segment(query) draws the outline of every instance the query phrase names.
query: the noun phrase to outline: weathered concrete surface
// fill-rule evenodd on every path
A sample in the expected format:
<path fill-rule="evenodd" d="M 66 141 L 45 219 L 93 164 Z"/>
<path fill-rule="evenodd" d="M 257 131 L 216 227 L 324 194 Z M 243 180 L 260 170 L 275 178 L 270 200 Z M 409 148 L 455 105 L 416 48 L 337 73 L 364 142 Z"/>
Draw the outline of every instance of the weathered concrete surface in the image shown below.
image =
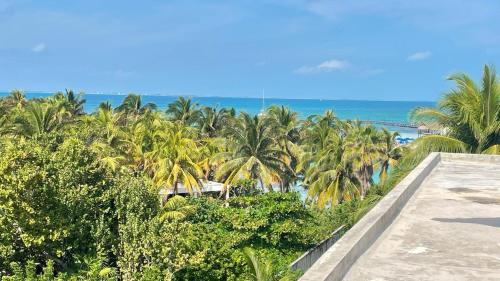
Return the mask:
<path fill-rule="evenodd" d="M 352 265 L 344 280 L 374 280 L 500 280 L 500 158 L 479 156 L 442 154 L 441 161 L 421 185 L 393 222 L 363 254 Z"/>
<path fill-rule="evenodd" d="M 432 153 L 395 187 L 369 212 L 357 223 L 336 243 L 325 252 L 300 279 L 302 281 L 324 280 L 335 281 L 342 280 L 353 264 L 376 240 L 389 226 L 405 206 L 407 202 L 422 183 L 433 170 L 435 166 L 439 164 L 441 157 L 440 153 Z"/>

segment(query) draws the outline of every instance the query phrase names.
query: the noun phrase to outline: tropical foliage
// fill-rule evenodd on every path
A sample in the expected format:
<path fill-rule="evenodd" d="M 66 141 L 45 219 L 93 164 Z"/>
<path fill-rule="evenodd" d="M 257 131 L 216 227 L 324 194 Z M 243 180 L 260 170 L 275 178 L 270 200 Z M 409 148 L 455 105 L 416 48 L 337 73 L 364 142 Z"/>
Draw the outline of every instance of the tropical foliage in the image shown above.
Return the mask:
<path fill-rule="evenodd" d="M 268 120 L 257 116 L 251 116 L 242 112 L 239 122 L 228 132 L 228 149 L 217 156 L 223 158 L 223 164 L 221 164 L 217 172 L 217 178 L 225 183 L 225 185 L 236 185 L 242 179 L 253 179 L 258 181 L 260 188 L 272 190 L 272 183 L 281 182 L 280 172 L 288 168 L 284 160 L 287 156 L 285 151 L 279 149 L 275 139 L 272 137 Z"/>
<path fill-rule="evenodd" d="M 85 112 L 85 96 L 67 90 L 48 97 L 28 99 L 22 91 L 16 90 L 0 99 L 0 253 L 0 280 L 175 280 L 295 280 L 299 273 L 288 270 L 289 263 L 341 225 L 350 227 L 423 158 L 431 151 L 441 151 L 498 154 L 500 145 L 500 89 L 494 69 L 486 65 L 480 86 L 465 74 L 452 75 L 456 88 L 445 94 L 436 108 L 418 108 L 411 113 L 414 120 L 440 130 L 441 134 L 424 136 L 407 146 L 397 145 L 397 134 L 355 121 L 341 120 L 331 111 L 301 119 L 298 114 L 283 106 L 272 106 L 257 116 L 224 108 L 201 107 L 190 99 L 181 97 L 161 110 L 154 104 L 144 103 L 140 95 L 130 94 L 115 108 L 109 103 L 102 103 L 90 113 Z M 220 181 L 224 187 L 220 193 L 198 195 L 206 181 Z M 179 195 L 181 185 L 188 193 Z"/>
<path fill-rule="evenodd" d="M 437 108 L 417 108 L 412 113 L 413 120 L 429 122 L 441 128 L 443 134 L 426 136 L 418 140 L 417 149 L 431 151 L 464 152 L 490 154 L 500 154 L 500 85 L 495 71 L 492 66 L 485 65 L 483 71 L 481 82 L 478 86 L 469 75 L 461 73 L 453 75 L 448 78 L 456 84 L 455 88 L 445 94 L 440 101 Z"/>
<path fill-rule="evenodd" d="M 114 108 L 108 103 L 102 103 L 90 115 L 84 112 L 85 101 L 82 95 L 69 90 L 48 97 L 28 99 L 20 90 L 0 99 L 0 148 L 2 155 L 0 165 L 0 278 L 7 280 L 48 280 L 52 278 L 67 280 L 235 280 L 252 276 L 252 269 L 244 257 L 250 251 L 263 260 L 272 260 L 272 275 L 295 276 L 286 265 L 343 222 L 335 219 L 333 210 L 319 211 L 306 205 L 291 187 L 302 178 L 299 162 L 302 156 L 302 127 L 296 113 L 286 108 L 271 107 L 264 116 L 253 116 L 230 109 L 200 108 L 189 100 L 181 98 L 162 112 L 153 104 L 143 104 L 141 96 L 132 94 L 125 97 L 122 104 Z M 180 184 L 190 193 L 198 192 L 206 180 L 219 180 L 227 186 L 225 193 L 202 198 L 174 196 L 166 199 L 165 191 L 177 192 Z"/>

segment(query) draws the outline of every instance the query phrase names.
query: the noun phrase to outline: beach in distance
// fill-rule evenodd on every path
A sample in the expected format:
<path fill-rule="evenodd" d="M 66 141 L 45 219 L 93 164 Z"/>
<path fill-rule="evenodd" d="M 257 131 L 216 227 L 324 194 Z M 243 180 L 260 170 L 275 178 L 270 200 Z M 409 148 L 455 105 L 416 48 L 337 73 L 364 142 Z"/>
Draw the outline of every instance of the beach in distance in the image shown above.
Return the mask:
<path fill-rule="evenodd" d="M 292 110 L 298 112 L 300 118 L 305 118 L 310 115 L 317 114 L 322 114 L 327 110 L 333 110 L 338 117 L 342 119 L 350 119 L 398 122 L 409 122 L 408 115 L 411 110 L 417 107 L 433 107 L 437 103 L 428 101 L 369 101 L 359 100 L 295 99 L 255 98 L 217 97 L 202 97 L 192 96 L 192 100 L 202 106 L 233 108 L 238 111 L 244 111 L 251 114 L 258 114 L 263 107 L 268 107 L 272 105 L 282 105 L 288 107 Z M 111 94 L 85 94 L 85 112 L 93 112 L 101 102 L 110 102 L 114 107 L 118 106 L 125 97 L 125 95 Z M 143 103 L 153 102 L 161 109 L 165 109 L 167 105 L 175 100 L 178 96 L 152 95 L 142 94 Z M 390 131 L 397 131 L 406 137 L 416 137 L 416 130 L 411 128 L 395 127 L 388 127 Z M 28 98 L 45 97 L 52 95 L 54 93 L 31 93 L 26 93 Z M 6 92 L 1 92 L 0 97 L 9 94 Z"/>

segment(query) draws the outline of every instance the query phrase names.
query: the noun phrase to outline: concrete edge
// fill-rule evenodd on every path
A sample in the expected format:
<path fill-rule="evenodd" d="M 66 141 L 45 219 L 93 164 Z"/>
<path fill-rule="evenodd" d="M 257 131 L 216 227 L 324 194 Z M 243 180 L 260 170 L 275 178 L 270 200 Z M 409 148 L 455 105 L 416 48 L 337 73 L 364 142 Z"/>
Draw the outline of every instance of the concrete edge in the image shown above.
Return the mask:
<path fill-rule="evenodd" d="M 299 269 L 304 271 L 308 270 L 317 259 L 319 259 L 322 254 L 320 256 L 314 257 L 311 255 L 315 255 L 317 251 L 325 251 L 341 238 L 344 230 L 346 227 L 345 225 L 341 225 L 329 235 L 329 237 L 324 239 L 311 248 L 291 263 L 289 266 L 290 269 L 295 270 Z M 301 266 L 300 263 L 304 260 L 310 257 L 314 261 L 308 262 L 310 264 L 306 266 Z M 322 248 L 327 248 L 323 250 Z"/>
<path fill-rule="evenodd" d="M 431 153 L 411 172 L 397 185 L 371 210 L 358 222 L 340 239 L 321 256 L 299 280 L 306 281 L 320 281 L 324 280 L 333 281 L 337 281 L 342 280 L 356 260 L 363 254 L 394 220 L 421 184 L 438 164 L 441 160 L 441 153 Z"/>
<path fill-rule="evenodd" d="M 466 161 L 479 162 L 486 163 L 484 162 L 496 163 L 500 163 L 500 157 L 499 155 L 477 154 L 473 154 L 453 153 L 440 153 L 441 155 L 441 160 L 444 161 Z"/>

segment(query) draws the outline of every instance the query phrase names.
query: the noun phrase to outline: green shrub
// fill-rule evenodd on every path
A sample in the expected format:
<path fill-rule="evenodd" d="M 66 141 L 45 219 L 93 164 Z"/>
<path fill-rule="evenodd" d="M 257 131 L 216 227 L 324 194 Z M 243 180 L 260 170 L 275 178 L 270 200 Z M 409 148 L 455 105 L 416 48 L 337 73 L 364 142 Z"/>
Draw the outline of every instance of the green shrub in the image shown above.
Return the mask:
<path fill-rule="evenodd" d="M 9 271 L 8 262 L 17 262 L 23 264 L 30 260 L 43 264 L 48 260 L 54 260 L 57 268 L 62 269 L 71 264 L 75 253 L 95 253 L 95 236 L 93 235 L 103 211 L 104 195 L 113 185 L 113 180 L 106 171 L 98 165 L 95 155 L 85 147 L 83 143 L 75 139 L 68 139 L 60 144 L 55 137 L 42 140 L 21 141 L 6 148 L 0 162 L 0 271 Z"/>

